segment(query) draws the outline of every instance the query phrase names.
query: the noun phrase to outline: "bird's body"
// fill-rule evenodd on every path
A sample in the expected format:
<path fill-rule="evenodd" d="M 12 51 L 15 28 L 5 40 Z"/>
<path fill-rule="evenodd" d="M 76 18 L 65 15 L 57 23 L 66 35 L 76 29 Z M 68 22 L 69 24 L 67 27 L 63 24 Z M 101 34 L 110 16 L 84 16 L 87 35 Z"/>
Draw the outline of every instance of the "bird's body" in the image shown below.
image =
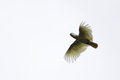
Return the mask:
<path fill-rule="evenodd" d="M 71 36 L 75 39 L 76 39 L 74 43 L 70 46 L 65 55 L 65 60 L 69 62 L 73 62 L 74 61 L 79 57 L 80 53 L 84 51 L 84 49 L 85 51 L 88 45 L 89 45 L 95 48 L 99 47 L 98 46 L 97 44 L 93 42 L 93 38 L 91 29 L 89 27 L 88 29 L 88 24 L 86 25 L 83 24 L 85 23 L 81 23 L 79 29 L 79 35 L 73 34 L 75 33 L 70 33 Z"/>

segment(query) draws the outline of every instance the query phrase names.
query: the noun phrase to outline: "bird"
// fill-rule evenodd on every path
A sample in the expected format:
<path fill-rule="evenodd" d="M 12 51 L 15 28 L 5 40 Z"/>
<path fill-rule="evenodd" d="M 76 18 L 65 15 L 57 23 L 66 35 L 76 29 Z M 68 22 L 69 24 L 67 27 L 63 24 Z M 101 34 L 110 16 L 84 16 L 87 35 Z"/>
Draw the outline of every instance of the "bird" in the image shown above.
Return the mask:
<path fill-rule="evenodd" d="M 66 52 L 64 56 L 65 60 L 68 62 L 72 62 L 76 61 L 76 60 L 80 55 L 80 54 L 86 50 L 88 46 L 90 46 L 94 48 L 97 48 L 98 46 L 98 44 L 94 42 L 93 43 L 93 39 L 92 30 L 91 30 L 89 25 L 87 24 L 84 23 L 86 22 L 81 22 L 80 26 L 79 27 L 79 35 L 73 34 L 75 33 L 70 33 L 70 36 L 74 38 L 75 40 L 70 46 Z"/>

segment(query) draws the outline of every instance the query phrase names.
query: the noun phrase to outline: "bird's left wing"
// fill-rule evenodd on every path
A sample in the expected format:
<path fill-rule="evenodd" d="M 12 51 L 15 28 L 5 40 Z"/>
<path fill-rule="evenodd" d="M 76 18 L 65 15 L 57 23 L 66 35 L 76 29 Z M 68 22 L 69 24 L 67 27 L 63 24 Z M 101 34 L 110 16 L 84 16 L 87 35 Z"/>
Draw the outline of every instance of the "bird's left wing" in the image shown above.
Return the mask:
<path fill-rule="evenodd" d="M 64 57 L 67 62 L 73 62 L 79 57 L 80 53 L 84 51 L 87 47 L 88 45 L 80 42 L 76 40 L 72 45 L 71 43 L 71 45 L 67 51 Z"/>

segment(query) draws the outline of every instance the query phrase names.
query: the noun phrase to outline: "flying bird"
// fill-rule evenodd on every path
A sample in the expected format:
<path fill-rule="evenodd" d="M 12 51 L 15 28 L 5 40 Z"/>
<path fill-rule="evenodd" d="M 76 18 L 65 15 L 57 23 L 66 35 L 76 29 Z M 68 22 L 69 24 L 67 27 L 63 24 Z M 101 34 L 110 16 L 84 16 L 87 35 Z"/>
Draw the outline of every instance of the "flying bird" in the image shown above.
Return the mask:
<path fill-rule="evenodd" d="M 97 48 L 98 46 L 98 44 L 94 42 L 93 41 L 92 31 L 88 25 L 89 24 L 85 24 L 84 22 L 82 22 L 79 27 L 79 35 L 73 34 L 75 33 L 70 33 L 70 37 L 71 35 L 75 40 L 70 46 L 66 53 L 65 52 L 65 56 L 64 57 L 67 62 L 72 62 L 76 61 L 76 59 L 81 55 L 79 54 L 86 50 L 88 46 L 92 46 L 93 48 Z"/>

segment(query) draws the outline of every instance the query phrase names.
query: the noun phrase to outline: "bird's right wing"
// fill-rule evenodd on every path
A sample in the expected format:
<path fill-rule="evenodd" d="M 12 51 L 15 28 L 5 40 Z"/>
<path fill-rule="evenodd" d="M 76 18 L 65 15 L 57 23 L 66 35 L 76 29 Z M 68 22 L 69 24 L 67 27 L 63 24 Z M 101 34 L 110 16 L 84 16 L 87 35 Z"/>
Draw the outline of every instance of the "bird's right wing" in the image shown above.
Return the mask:
<path fill-rule="evenodd" d="M 72 45 L 71 43 L 71 45 L 67 51 L 64 57 L 67 62 L 73 62 L 79 57 L 80 53 L 84 51 L 87 47 L 88 45 L 80 42 L 76 40 Z"/>

